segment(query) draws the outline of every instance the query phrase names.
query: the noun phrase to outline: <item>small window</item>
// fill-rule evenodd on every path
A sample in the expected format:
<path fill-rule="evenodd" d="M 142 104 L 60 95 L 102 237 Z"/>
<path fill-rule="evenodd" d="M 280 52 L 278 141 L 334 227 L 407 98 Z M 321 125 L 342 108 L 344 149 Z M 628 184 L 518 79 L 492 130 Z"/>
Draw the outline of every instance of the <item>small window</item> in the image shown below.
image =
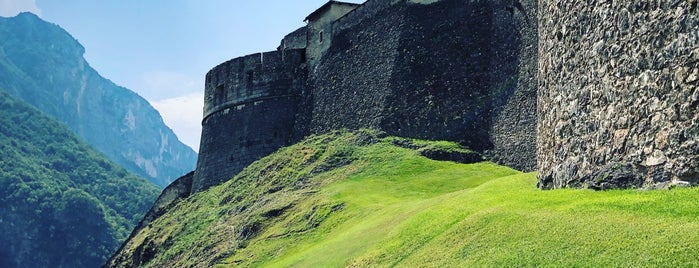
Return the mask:
<path fill-rule="evenodd" d="M 249 96 L 253 94 L 254 80 L 254 76 L 255 76 L 253 71 L 249 71 L 246 73 L 247 77 L 246 75 L 245 93 L 243 93 L 247 96 Z"/>
<path fill-rule="evenodd" d="M 254 73 L 252 71 L 248 71 L 250 72 L 247 72 L 247 78 L 246 82 L 248 87 L 250 87 L 253 85 Z"/>
<path fill-rule="evenodd" d="M 324 33 L 325 32 L 321 31 L 319 33 L 319 42 L 322 43 L 324 38 Z"/>
<path fill-rule="evenodd" d="M 218 85 L 220 86 L 216 87 L 214 94 L 214 105 L 219 105 L 225 102 L 226 96 L 226 94 L 225 89 L 223 85 Z"/>

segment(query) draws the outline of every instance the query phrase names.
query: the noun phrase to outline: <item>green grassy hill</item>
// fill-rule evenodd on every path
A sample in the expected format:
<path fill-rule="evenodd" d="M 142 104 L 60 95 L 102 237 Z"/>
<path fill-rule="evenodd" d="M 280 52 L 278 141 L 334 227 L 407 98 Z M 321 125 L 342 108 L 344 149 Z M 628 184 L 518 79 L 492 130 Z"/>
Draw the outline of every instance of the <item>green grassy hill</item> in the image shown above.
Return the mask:
<path fill-rule="evenodd" d="M 527 266 L 590 267 L 613 266 L 699 266 L 699 237 L 699 189 L 675 189 L 668 191 L 613 191 L 567 190 L 543 191 L 535 188 L 536 179 L 533 173 L 524 174 L 492 163 L 461 164 L 424 158 L 417 150 L 396 146 L 396 138 L 378 136 L 368 132 L 336 133 L 313 137 L 256 162 L 227 183 L 196 194 L 180 202 L 167 213 L 136 233 L 112 260 L 111 266 L 180 267 L 238 266 L 285 267 L 416 267 Z M 425 145 L 450 150 L 456 148 L 455 144 L 421 142 Z"/>

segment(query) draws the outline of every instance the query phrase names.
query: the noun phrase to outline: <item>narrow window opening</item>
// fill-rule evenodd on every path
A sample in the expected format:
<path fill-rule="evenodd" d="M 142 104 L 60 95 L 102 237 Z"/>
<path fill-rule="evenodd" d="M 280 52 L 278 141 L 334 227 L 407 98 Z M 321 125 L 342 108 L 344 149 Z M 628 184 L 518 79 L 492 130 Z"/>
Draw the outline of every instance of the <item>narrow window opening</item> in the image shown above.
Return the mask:
<path fill-rule="evenodd" d="M 319 33 L 319 42 L 322 43 L 324 38 L 324 33 L 325 32 L 321 31 Z"/>
<path fill-rule="evenodd" d="M 247 78 L 246 83 L 248 87 L 251 87 L 253 83 L 254 75 L 255 74 L 251 71 L 247 72 Z"/>
<path fill-rule="evenodd" d="M 253 71 L 249 71 L 247 72 L 246 83 L 246 87 L 245 85 L 246 93 L 244 93 L 248 96 L 252 95 L 253 94 L 254 80 L 254 73 Z"/>
<path fill-rule="evenodd" d="M 225 102 L 226 97 L 224 85 L 220 85 L 216 87 L 214 94 L 214 105 L 219 105 Z"/>

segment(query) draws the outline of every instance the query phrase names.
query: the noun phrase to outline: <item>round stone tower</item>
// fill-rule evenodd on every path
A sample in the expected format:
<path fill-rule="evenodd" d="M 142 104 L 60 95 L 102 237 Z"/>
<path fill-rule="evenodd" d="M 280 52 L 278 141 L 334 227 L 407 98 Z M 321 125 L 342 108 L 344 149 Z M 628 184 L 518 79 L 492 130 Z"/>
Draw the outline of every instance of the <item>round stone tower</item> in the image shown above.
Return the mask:
<path fill-rule="evenodd" d="M 192 192 L 196 192 L 221 183 L 231 178 L 252 162 L 288 144 L 292 132 L 298 101 L 306 81 L 305 53 L 304 49 L 289 49 L 250 55 L 234 59 L 219 65 L 207 73 L 205 85 L 205 99 L 199 157 L 192 185 Z"/>
<path fill-rule="evenodd" d="M 599 189 L 638 187 L 649 188 L 666 188 L 675 184 L 686 185 L 699 183 L 699 33 L 699 12 L 696 1 L 683 0 L 673 1 L 636 0 L 624 1 L 596 1 L 589 5 L 573 0 L 540 0 L 539 5 L 539 53 L 538 144 L 539 186 L 543 188 L 584 187 Z"/>

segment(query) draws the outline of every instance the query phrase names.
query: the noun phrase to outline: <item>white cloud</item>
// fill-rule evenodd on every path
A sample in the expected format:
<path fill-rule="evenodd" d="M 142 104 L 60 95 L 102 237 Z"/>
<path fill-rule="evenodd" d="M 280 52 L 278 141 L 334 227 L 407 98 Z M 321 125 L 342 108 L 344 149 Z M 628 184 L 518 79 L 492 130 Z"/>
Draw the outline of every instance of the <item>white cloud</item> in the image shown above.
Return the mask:
<path fill-rule="evenodd" d="M 151 103 L 160 113 L 166 123 L 176 134 L 181 141 L 197 151 L 199 146 L 201 131 L 201 120 L 202 120 L 204 96 L 203 92 L 199 92 L 162 100 Z"/>
<path fill-rule="evenodd" d="M 154 99 L 158 100 L 174 98 L 180 96 L 182 96 L 191 92 L 195 92 L 203 90 L 203 78 L 195 78 L 183 73 L 166 71 L 153 71 L 144 74 L 141 79 L 142 86 L 137 87 L 143 89 L 140 93 L 144 95 L 149 99 Z"/>
<path fill-rule="evenodd" d="M 21 12 L 28 11 L 41 16 L 41 11 L 36 4 L 36 0 L 0 0 L 0 16 L 7 17 L 12 17 L 16 15 Z"/>

